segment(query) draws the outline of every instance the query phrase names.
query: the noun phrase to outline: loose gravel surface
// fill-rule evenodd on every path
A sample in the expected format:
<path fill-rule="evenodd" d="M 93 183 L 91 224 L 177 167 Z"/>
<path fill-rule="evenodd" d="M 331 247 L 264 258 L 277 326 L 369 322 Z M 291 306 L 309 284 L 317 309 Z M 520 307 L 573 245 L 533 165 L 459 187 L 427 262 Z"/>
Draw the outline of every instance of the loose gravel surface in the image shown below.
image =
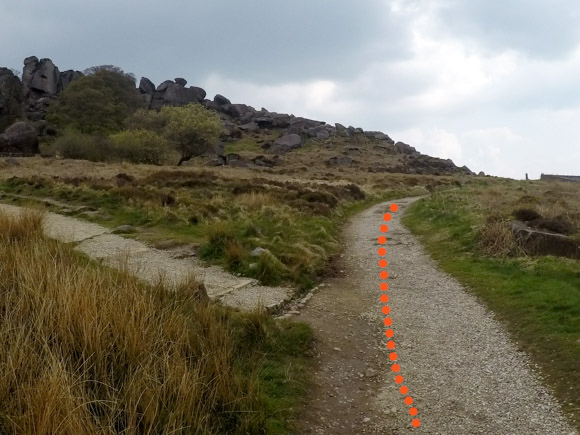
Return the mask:
<path fill-rule="evenodd" d="M 301 419 L 299 434 L 399 434 L 414 433 L 449 434 L 578 434 L 564 418 L 556 401 L 544 387 L 526 355 L 518 350 L 491 313 L 487 310 L 455 280 L 440 271 L 415 238 L 400 223 L 400 218 L 413 199 L 396 201 L 400 208 L 388 223 L 387 248 L 390 317 L 402 376 L 417 409 L 421 425 L 418 429 L 411 427 L 412 417 L 392 373 L 384 332 L 379 273 L 378 238 L 383 215 L 388 209 L 388 204 L 374 207 L 361 214 L 349 225 L 345 234 L 346 243 L 342 267 L 345 276 L 330 281 L 314 295 L 296 319 L 311 324 L 316 334 L 319 368 L 315 376 L 315 388 Z"/>
<path fill-rule="evenodd" d="M 294 295 L 294 289 L 283 287 L 270 287 L 260 286 L 257 280 L 235 276 L 216 266 L 205 267 L 195 257 L 152 248 L 141 242 L 123 237 L 119 235 L 111 234 L 111 230 L 96 224 L 53 213 L 45 213 L 44 231 L 48 236 L 66 243 L 76 243 L 76 249 L 108 266 L 117 268 L 126 267 L 128 271 L 148 282 L 155 283 L 163 279 L 167 285 L 174 286 L 186 281 L 190 275 L 204 282 L 209 297 L 226 305 L 247 310 L 251 310 L 261 305 L 272 310 L 285 305 Z M 18 215 L 23 208 L 0 203 L 0 211 L 12 215 Z"/>

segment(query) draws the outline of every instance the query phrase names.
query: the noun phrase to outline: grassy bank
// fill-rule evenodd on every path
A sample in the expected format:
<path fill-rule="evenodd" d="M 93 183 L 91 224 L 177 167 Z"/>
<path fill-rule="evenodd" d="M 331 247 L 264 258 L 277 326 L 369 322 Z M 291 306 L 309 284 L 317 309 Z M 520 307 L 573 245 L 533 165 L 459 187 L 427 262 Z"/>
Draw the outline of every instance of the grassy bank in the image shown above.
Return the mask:
<path fill-rule="evenodd" d="M 16 219 L 0 215 L 0 391 L 0 433 L 71 434 L 126 433 L 267 434 L 286 433 L 291 430 L 292 408 L 298 405 L 306 386 L 309 361 L 305 356 L 311 344 L 311 333 L 305 325 L 275 322 L 261 313 L 241 313 L 200 299 L 199 285 L 192 280 L 174 292 L 161 285 L 151 287 L 123 273 L 96 265 L 67 246 L 41 236 L 41 215 L 28 214 Z"/>
<path fill-rule="evenodd" d="M 572 225 L 573 237 L 577 237 L 580 226 L 580 186 L 569 184 L 533 182 L 497 181 L 481 183 L 477 186 L 434 194 L 415 204 L 403 221 L 415 234 L 419 235 L 431 255 L 438 261 L 442 268 L 468 286 L 503 323 L 522 349 L 529 353 L 542 370 L 546 384 L 555 394 L 578 428 L 580 422 L 580 303 L 580 261 L 550 256 L 536 257 L 524 254 L 511 234 L 507 226 L 515 210 L 533 210 L 547 219 L 564 220 Z"/>
<path fill-rule="evenodd" d="M 128 224 L 135 227 L 135 233 L 130 235 L 164 248 L 187 244 L 205 261 L 220 265 L 234 273 L 255 278 L 268 285 L 287 283 L 305 289 L 310 288 L 326 274 L 330 259 L 340 251 L 340 229 L 346 218 L 378 201 L 424 192 L 420 186 L 433 181 L 428 177 L 415 180 L 410 184 L 398 183 L 379 195 L 363 191 L 357 184 L 279 180 L 257 176 L 249 179 L 227 178 L 205 170 L 176 171 L 172 170 L 159 170 L 139 177 L 123 173 L 108 179 L 97 177 L 45 177 L 11 178 L 0 182 L 0 191 L 4 193 L 3 201 L 19 204 L 38 204 L 38 200 L 47 198 L 59 202 L 47 205 L 50 210 L 90 220 L 112 228 Z"/>

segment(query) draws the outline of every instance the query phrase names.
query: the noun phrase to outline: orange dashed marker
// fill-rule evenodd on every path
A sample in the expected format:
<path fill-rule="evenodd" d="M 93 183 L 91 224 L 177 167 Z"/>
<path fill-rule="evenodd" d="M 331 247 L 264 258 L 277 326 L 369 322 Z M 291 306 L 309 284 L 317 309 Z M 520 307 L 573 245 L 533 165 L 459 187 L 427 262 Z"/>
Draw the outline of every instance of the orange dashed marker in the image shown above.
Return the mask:
<path fill-rule="evenodd" d="M 402 395 L 406 395 L 410 392 L 407 386 L 402 386 L 398 389 Z M 392 350 L 397 346 L 393 340 L 387 341 L 387 349 Z M 398 359 L 398 354 L 392 351 L 389 355 L 389 359 L 394 362 Z M 411 407 L 408 413 L 414 417 L 419 413 L 416 407 Z M 394 381 L 398 384 L 402 384 L 404 379 L 402 375 L 396 375 Z M 404 403 L 410 406 L 414 401 L 412 397 L 408 396 L 404 398 Z M 392 371 L 397 374 L 400 370 L 400 365 L 395 363 L 391 367 Z M 382 257 L 386 255 L 386 250 L 383 246 L 378 249 L 378 255 Z M 387 271 L 383 270 L 380 274 L 381 280 L 386 280 L 389 275 Z M 421 424 L 419 419 L 416 418 L 412 420 L 412 426 L 418 428 Z M 392 217 L 390 213 L 383 214 L 383 220 L 387 222 L 391 221 Z M 379 259 L 379 266 L 384 269 L 387 265 L 386 259 Z M 389 301 L 389 297 L 384 293 L 380 298 L 381 303 L 385 303 Z M 387 326 L 392 326 L 392 319 L 387 316 L 384 320 L 384 324 Z M 383 281 L 380 285 L 381 291 L 386 291 L 389 287 L 387 283 Z M 394 333 L 392 329 L 387 329 L 385 334 L 389 339 L 393 337 Z M 378 243 L 382 245 L 386 243 L 387 238 L 381 235 L 378 239 Z M 391 204 L 389 208 L 391 212 L 396 212 L 399 208 L 397 204 Z M 388 232 L 388 226 L 383 223 L 380 227 L 380 231 L 384 233 Z M 386 306 L 382 306 L 382 311 L 385 315 L 390 313 L 390 307 Z"/>

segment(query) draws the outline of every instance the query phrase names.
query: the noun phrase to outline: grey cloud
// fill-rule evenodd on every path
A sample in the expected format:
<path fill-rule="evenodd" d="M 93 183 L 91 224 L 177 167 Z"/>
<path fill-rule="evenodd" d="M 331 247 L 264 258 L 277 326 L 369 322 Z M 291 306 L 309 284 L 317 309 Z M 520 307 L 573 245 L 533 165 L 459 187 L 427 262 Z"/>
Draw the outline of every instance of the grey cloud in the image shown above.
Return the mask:
<path fill-rule="evenodd" d="M 39 0 L 31 0 L 0 7 L 0 40 L 14 42 L 0 47 L 0 57 L 4 63 L 7 58 L 12 67 L 19 68 L 23 58 L 32 54 L 42 57 L 50 57 L 63 69 L 73 68 L 80 69 L 97 64 L 116 64 L 138 75 L 147 75 L 156 82 L 182 75 L 194 84 L 213 72 L 261 83 L 279 83 L 317 78 L 344 79 L 355 76 L 363 64 L 377 57 L 397 58 L 405 55 L 407 35 L 402 24 L 394 20 L 384 2 L 377 0 L 354 2 L 347 0 L 310 0 L 281 1 L 249 0 L 244 2 L 220 0 L 208 1 L 174 1 L 167 3 L 145 0 L 82 2 L 66 0 L 56 3 Z"/>
<path fill-rule="evenodd" d="M 580 34 L 580 3 L 568 0 L 505 0 L 501 2 L 492 2 L 488 0 L 449 0 L 438 12 L 443 30 L 457 36 L 469 38 L 486 49 L 496 51 L 511 49 L 524 53 L 532 57 L 553 58 L 565 56 L 577 47 Z"/>

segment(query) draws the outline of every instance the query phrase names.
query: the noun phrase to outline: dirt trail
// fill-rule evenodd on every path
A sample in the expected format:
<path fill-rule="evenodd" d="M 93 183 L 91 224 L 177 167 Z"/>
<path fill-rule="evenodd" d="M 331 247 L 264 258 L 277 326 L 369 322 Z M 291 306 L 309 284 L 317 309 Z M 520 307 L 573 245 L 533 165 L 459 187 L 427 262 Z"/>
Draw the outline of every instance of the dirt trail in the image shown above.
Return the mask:
<path fill-rule="evenodd" d="M 296 320 L 311 324 L 317 338 L 318 370 L 315 376 L 315 388 L 300 422 L 299 434 L 394 434 L 417 433 L 442 434 L 577 434 L 564 420 L 557 403 L 541 384 L 525 354 L 519 352 L 494 317 L 454 280 L 439 270 L 417 241 L 400 223 L 400 218 L 413 199 L 397 200 L 400 209 L 389 223 L 386 248 L 389 274 L 389 303 L 401 374 L 419 412 L 420 428 L 411 427 L 412 418 L 395 381 L 387 352 L 383 321 L 378 260 L 378 236 L 383 214 L 387 211 L 387 204 L 371 208 L 355 218 L 345 231 L 345 253 L 342 266 L 346 276 L 331 280 L 312 297 Z"/>
<path fill-rule="evenodd" d="M 76 249 L 95 259 L 99 260 L 110 267 L 120 267 L 126 264 L 130 272 L 149 282 L 156 283 L 162 276 L 168 285 L 177 285 L 185 281 L 190 274 L 203 281 L 207 290 L 209 297 L 226 305 L 250 310 L 261 304 L 270 309 L 274 310 L 283 305 L 293 296 L 294 290 L 290 288 L 260 286 L 256 280 L 232 275 L 217 266 L 205 267 L 193 257 L 182 258 L 170 252 L 152 248 L 138 241 L 111 234 L 111 230 L 96 224 L 53 213 L 45 213 L 45 233 L 50 237 L 68 243 L 76 243 Z M 17 215 L 23 210 L 19 207 L 0 203 L 0 211 L 12 215 Z"/>

